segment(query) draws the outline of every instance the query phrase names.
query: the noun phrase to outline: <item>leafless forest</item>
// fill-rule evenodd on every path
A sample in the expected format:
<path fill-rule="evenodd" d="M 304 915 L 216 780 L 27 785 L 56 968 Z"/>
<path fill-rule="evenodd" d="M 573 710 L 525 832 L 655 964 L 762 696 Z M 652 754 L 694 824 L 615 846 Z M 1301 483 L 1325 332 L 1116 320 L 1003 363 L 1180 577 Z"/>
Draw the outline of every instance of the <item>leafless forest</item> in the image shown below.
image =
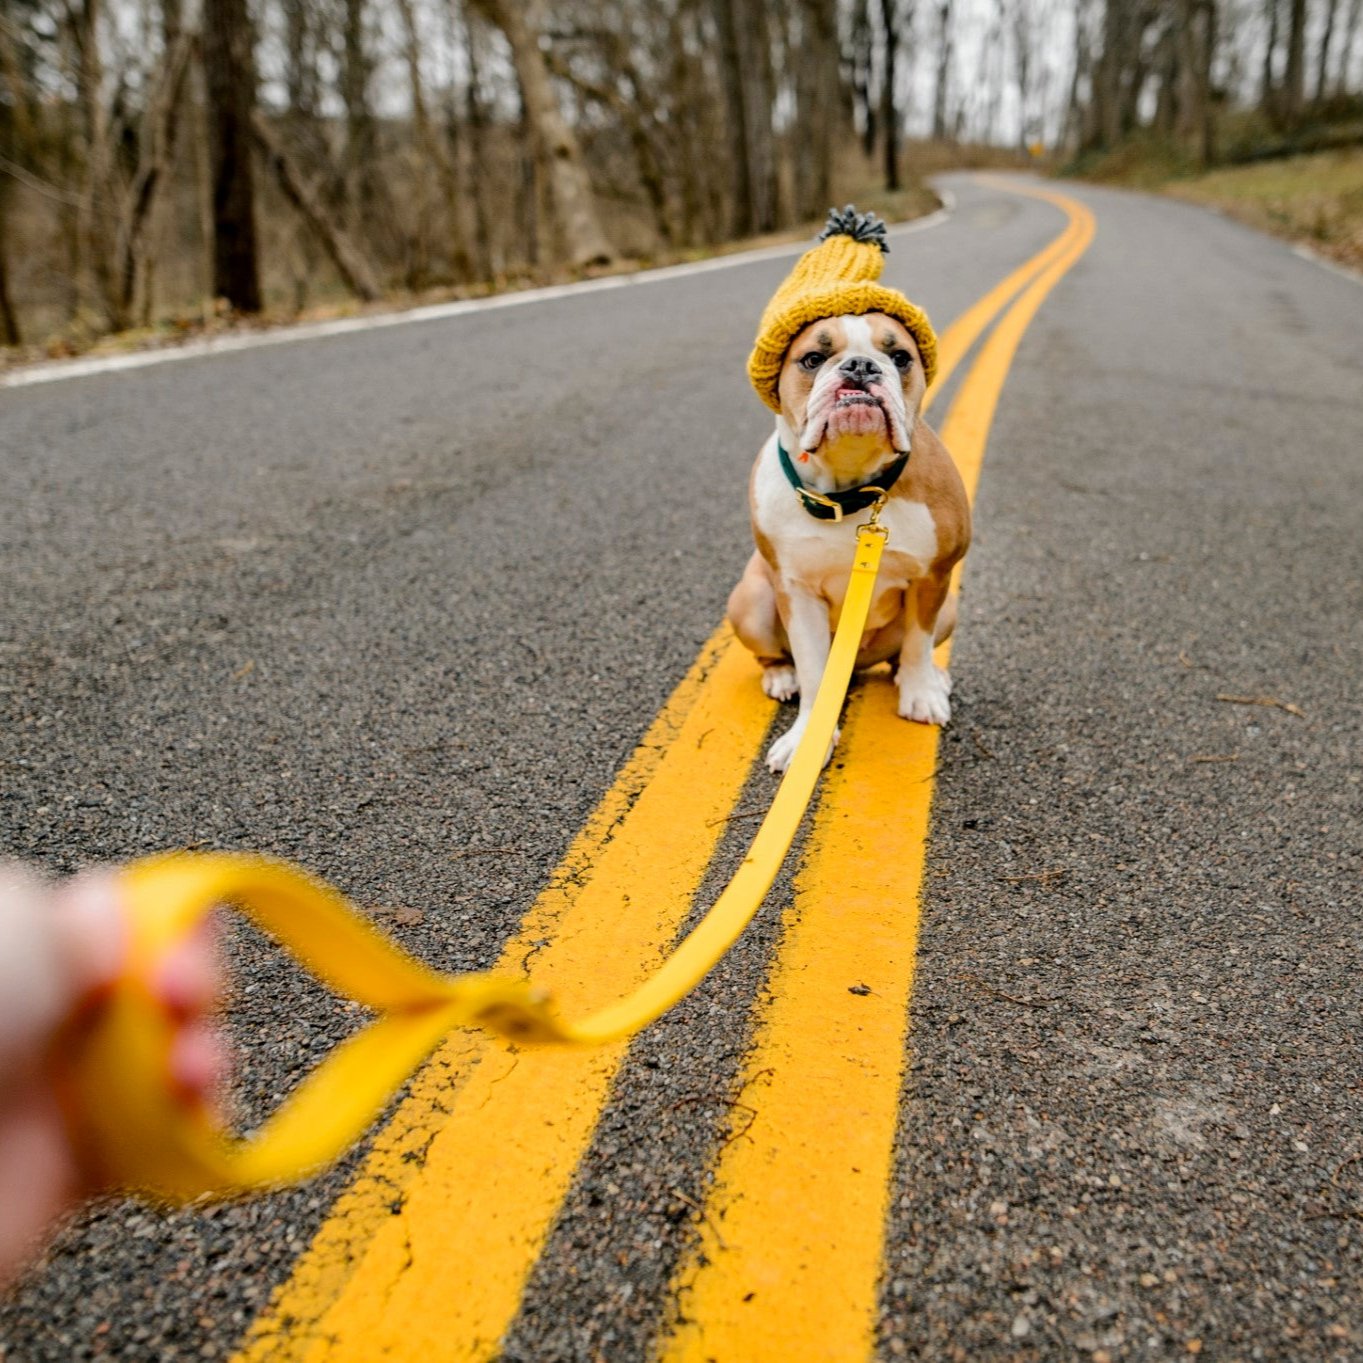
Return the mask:
<path fill-rule="evenodd" d="M 294 312 L 321 302 L 491 286 L 629 259 L 657 258 L 818 218 L 834 198 L 876 180 L 893 190 L 916 170 L 915 148 L 990 144 L 1050 153 L 1055 164 L 1111 150 L 1135 138 L 1158 138 L 1201 164 L 1359 116 L 1361 0 L 547 0 L 0 0 L 0 340 L 72 350 L 104 333 L 154 325 L 189 327 L 228 313 Z"/>

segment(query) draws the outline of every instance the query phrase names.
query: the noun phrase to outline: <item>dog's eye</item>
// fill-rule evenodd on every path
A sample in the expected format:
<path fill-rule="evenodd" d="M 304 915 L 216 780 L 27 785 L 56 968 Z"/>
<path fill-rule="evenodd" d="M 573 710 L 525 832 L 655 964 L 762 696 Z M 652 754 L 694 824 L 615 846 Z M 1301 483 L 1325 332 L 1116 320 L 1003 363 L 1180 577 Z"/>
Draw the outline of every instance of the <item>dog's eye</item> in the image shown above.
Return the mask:
<path fill-rule="evenodd" d="M 811 372 L 818 370 L 826 361 L 828 356 L 821 352 L 811 352 L 802 357 L 798 363 L 805 370 Z"/>
<path fill-rule="evenodd" d="M 911 367 L 913 360 L 911 353 L 904 349 L 900 349 L 893 352 L 891 356 L 892 361 L 901 372 L 905 372 Z"/>

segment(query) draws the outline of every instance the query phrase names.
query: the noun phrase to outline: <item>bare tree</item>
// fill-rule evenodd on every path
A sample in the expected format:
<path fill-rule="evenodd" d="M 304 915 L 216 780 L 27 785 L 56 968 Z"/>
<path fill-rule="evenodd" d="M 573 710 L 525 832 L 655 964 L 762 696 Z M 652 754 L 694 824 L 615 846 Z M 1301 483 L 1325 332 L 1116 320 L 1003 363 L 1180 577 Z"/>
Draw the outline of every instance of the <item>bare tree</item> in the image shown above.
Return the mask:
<path fill-rule="evenodd" d="M 252 31 L 244 0 L 204 0 L 202 49 L 207 105 L 213 212 L 213 287 L 215 296 L 225 298 L 237 312 L 258 313 L 262 305 L 257 244 L 250 125 L 255 89 Z"/>
<path fill-rule="evenodd" d="M 1064 126 L 1061 142 L 1068 147 L 1077 148 L 1088 145 L 1090 138 L 1085 114 L 1093 109 L 1091 97 L 1086 104 L 1081 100 L 1081 89 L 1092 84 L 1092 50 L 1089 32 L 1089 16 L 1090 0 L 1074 0 L 1074 49 Z"/>
<path fill-rule="evenodd" d="M 654 135 L 657 119 L 648 83 L 642 78 L 632 50 L 631 35 L 616 28 L 603 26 L 597 33 L 594 52 L 601 69 L 601 75 L 588 75 L 551 48 L 545 55 L 552 74 L 572 85 L 581 98 L 608 110 L 625 133 L 633 153 L 639 182 L 651 211 L 655 228 L 661 241 L 669 244 L 674 237 L 665 176 Z"/>
<path fill-rule="evenodd" d="M 377 131 L 370 100 L 370 87 L 374 64 L 370 49 L 365 0 L 343 0 L 340 72 L 340 92 L 345 112 L 344 182 L 347 195 L 357 208 L 360 220 L 368 231 L 385 230 L 392 225 L 383 208 L 383 195 L 377 174 L 378 158 Z"/>
<path fill-rule="evenodd" d="M 874 34 L 870 19 L 869 0 L 853 0 L 850 27 L 851 82 L 854 93 L 854 110 L 860 114 L 862 125 L 862 143 L 864 154 L 869 158 L 873 155 L 877 137 L 877 113 L 871 95 L 874 59 Z"/>
<path fill-rule="evenodd" d="M 1299 119 L 1304 101 L 1305 61 L 1305 40 L 1307 17 L 1306 0 L 1290 0 L 1287 57 L 1281 94 L 1280 111 L 1284 121 L 1290 125 Z"/>
<path fill-rule="evenodd" d="M 563 258 L 577 268 L 610 262 L 615 254 L 601 225 L 594 201 L 590 181 L 575 135 L 558 106 L 545 58 L 540 46 L 541 18 L 539 0 L 472 0 L 479 11 L 504 34 L 510 46 L 520 89 L 526 123 L 544 173 L 550 204 Z"/>
<path fill-rule="evenodd" d="M 1281 0 L 1265 0 L 1266 38 L 1262 62 L 1262 71 L 1260 87 L 1260 107 L 1272 114 L 1276 101 L 1277 87 L 1275 64 L 1280 35 L 1280 16 Z"/>
<path fill-rule="evenodd" d="M 430 114 L 421 63 L 423 40 L 413 0 L 395 0 L 403 31 L 403 53 L 408 75 L 411 113 L 416 149 L 427 170 L 427 176 L 420 177 L 416 186 L 417 202 L 414 246 L 408 274 L 408 285 L 419 286 L 427 281 L 431 268 L 434 208 L 428 177 L 432 171 L 446 219 L 445 230 L 450 237 L 451 255 L 464 255 L 463 244 L 455 239 L 458 229 L 455 170 L 444 140 L 438 136 Z"/>
<path fill-rule="evenodd" d="M 464 104 L 465 137 L 461 140 L 465 155 L 460 161 L 462 182 L 467 191 L 460 198 L 471 206 L 472 230 L 471 238 L 473 267 L 480 278 L 490 278 L 494 273 L 491 226 L 485 197 L 476 190 L 486 181 L 486 150 L 489 119 L 482 92 L 482 59 L 483 35 L 463 0 L 448 0 L 451 13 L 462 31 L 468 67 Z"/>
<path fill-rule="evenodd" d="M 0 23 L 0 78 L 3 82 L 3 95 L 0 99 L 0 155 L 5 161 L 0 170 L 0 335 L 6 345 L 20 345 L 22 333 L 11 293 L 9 260 L 11 251 L 8 205 L 12 183 L 12 168 L 18 164 L 20 145 L 31 141 L 27 94 L 12 36 L 5 24 Z"/>
<path fill-rule="evenodd" d="M 883 64 L 881 94 L 881 121 L 883 133 L 884 176 L 887 190 L 894 191 L 900 189 L 900 156 L 901 122 L 896 102 L 901 15 L 895 0 L 881 0 L 881 18 L 883 49 Z"/>
<path fill-rule="evenodd" d="M 1179 0 L 1176 27 L 1178 39 L 1177 101 L 1178 107 L 1177 134 L 1193 143 L 1199 164 L 1205 167 L 1213 160 L 1213 134 L 1211 76 L 1216 44 L 1216 0 Z"/>
<path fill-rule="evenodd" d="M 251 121 L 252 133 L 269 167 L 274 173 L 282 193 L 317 237 L 346 287 L 364 301 L 373 301 L 381 296 L 381 290 L 368 262 L 325 206 L 321 196 L 296 167 L 262 114 L 256 110 Z"/>
<path fill-rule="evenodd" d="M 138 137 L 137 165 L 119 232 L 117 293 L 111 319 L 115 328 L 126 326 L 133 313 L 139 288 L 143 290 L 143 318 L 149 317 L 151 308 L 150 281 L 152 266 L 149 237 L 159 191 L 172 171 L 179 123 L 177 115 L 195 41 L 194 36 L 180 31 L 176 7 L 168 4 L 165 30 L 167 46 L 157 77 L 151 89 Z"/>
<path fill-rule="evenodd" d="M 1360 18 L 1363 18 L 1363 0 L 1351 0 L 1348 18 L 1342 42 L 1340 46 L 1336 82 L 1336 92 L 1342 94 L 1347 93 L 1349 73 L 1352 67 L 1355 45 L 1360 29 Z"/>
<path fill-rule="evenodd" d="M 1335 26 L 1338 0 L 1327 0 L 1325 18 L 1321 33 L 1318 52 L 1317 78 L 1314 97 L 1317 102 L 1323 101 L 1327 93 L 1330 48 Z"/>
<path fill-rule="evenodd" d="M 836 0 L 801 0 L 798 9 L 800 24 L 799 48 L 794 58 L 798 126 L 794 149 L 796 212 L 802 219 L 822 215 L 831 202 L 834 148 L 845 130 L 839 87 L 839 52 Z"/>
<path fill-rule="evenodd" d="M 1011 19 L 1015 77 L 1018 93 L 1018 140 L 1020 148 L 1025 149 L 1031 141 L 1032 127 L 1029 116 L 1034 70 L 1034 36 L 1032 11 L 1028 0 L 1013 0 Z"/>
<path fill-rule="evenodd" d="M 735 189 L 734 226 L 738 233 L 769 231 L 777 225 L 777 191 L 772 118 L 773 95 L 771 49 L 765 0 L 712 0 L 714 19 L 718 31 L 724 95 L 728 114 Z"/>
<path fill-rule="evenodd" d="M 952 56 L 952 15 L 951 0 L 939 0 L 937 8 L 937 58 L 934 89 L 932 130 L 934 139 L 943 140 L 948 136 L 948 91 Z"/>

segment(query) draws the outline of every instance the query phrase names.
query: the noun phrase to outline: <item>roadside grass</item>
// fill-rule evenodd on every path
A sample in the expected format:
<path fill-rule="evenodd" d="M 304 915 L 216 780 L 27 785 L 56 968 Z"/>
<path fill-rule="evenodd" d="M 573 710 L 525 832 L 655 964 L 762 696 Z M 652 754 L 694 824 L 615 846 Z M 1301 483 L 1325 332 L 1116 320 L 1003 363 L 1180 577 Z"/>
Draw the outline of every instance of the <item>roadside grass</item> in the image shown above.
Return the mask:
<path fill-rule="evenodd" d="M 1288 130 L 1276 125 L 1263 110 L 1253 109 L 1224 110 L 1217 117 L 1214 139 L 1221 165 L 1205 171 L 1199 167 L 1192 145 L 1147 129 L 1138 131 L 1111 149 L 1076 155 L 1058 174 L 1156 192 L 1207 206 L 1256 228 L 1309 248 L 1354 270 L 1363 268 L 1363 98 L 1349 95 L 1313 106 L 1299 125 Z"/>
<path fill-rule="evenodd" d="M 1347 266 L 1363 270 L 1363 147 L 1346 150 L 1328 151 L 1215 170 L 1197 177 L 1173 179 L 1160 186 L 1168 195 L 1215 208 L 1240 221 L 1310 248 Z"/>

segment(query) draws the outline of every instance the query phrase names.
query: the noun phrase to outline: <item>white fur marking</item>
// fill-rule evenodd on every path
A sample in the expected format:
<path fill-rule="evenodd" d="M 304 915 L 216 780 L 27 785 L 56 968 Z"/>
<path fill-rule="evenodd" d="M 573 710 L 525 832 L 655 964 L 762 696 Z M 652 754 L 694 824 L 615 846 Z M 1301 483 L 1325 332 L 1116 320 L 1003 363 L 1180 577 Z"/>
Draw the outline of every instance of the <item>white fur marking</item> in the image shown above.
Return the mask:
<path fill-rule="evenodd" d="M 950 720 L 951 712 L 949 700 L 951 681 L 949 674 L 932 661 L 932 637 L 920 627 L 915 618 L 908 628 L 901 651 L 900 667 L 896 679 L 899 690 L 898 712 L 901 717 L 921 723 L 944 725 Z"/>
<path fill-rule="evenodd" d="M 763 690 L 768 697 L 779 702 L 787 701 L 798 694 L 799 688 L 797 676 L 794 667 L 787 664 L 777 664 L 764 667 L 762 682 Z"/>

